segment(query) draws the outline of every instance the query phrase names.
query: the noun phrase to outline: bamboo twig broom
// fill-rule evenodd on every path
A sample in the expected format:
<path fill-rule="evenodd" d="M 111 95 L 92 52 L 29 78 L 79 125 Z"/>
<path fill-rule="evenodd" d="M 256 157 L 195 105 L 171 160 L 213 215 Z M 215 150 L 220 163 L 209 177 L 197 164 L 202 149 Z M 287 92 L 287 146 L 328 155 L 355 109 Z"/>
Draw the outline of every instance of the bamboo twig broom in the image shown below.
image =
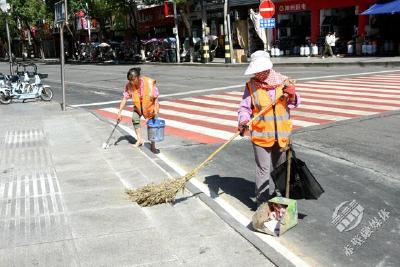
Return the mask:
<path fill-rule="evenodd" d="M 204 167 L 223 149 L 235 139 L 241 133 L 238 130 L 231 138 L 219 147 L 205 160 L 199 165 L 182 177 L 169 179 L 157 184 L 153 183 L 144 186 L 140 188 L 136 189 L 127 190 L 126 192 L 129 196 L 131 200 L 137 203 L 143 207 L 148 206 L 152 206 L 158 204 L 164 203 L 173 202 L 179 190 L 183 190 L 185 188 L 185 184 L 192 178 Z M 275 105 L 275 101 L 269 105 L 265 107 L 248 122 L 246 126 L 249 127 L 252 122 L 268 110 L 274 105 Z M 283 87 L 285 85 L 280 85 L 279 87 Z"/>

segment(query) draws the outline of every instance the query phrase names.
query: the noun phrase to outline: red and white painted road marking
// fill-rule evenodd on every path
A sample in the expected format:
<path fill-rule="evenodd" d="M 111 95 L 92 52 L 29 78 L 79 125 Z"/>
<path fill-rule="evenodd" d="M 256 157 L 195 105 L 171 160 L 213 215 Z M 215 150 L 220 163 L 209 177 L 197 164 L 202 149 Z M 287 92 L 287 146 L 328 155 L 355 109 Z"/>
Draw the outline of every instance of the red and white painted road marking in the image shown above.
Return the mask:
<path fill-rule="evenodd" d="M 296 87 L 302 98 L 302 104 L 291 112 L 294 128 L 305 127 L 365 116 L 400 109 L 400 73 L 393 74 L 382 74 L 370 76 L 363 76 L 333 80 L 326 80 L 310 81 L 298 83 Z M 212 94 L 167 101 L 160 101 L 160 118 L 166 119 L 166 134 L 174 135 L 194 140 L 203 143 L 216 143 L 228 140 L 237 131 L 237 112 L 243 91 L 232 91 L 216 94 Z M 116 119 L 118 108 L 104 108 L 95 110 L 99 114 L 110 119 Z M 122 112 L 124 122 L 130 123 L 131 119 L 132 105 Z"/>

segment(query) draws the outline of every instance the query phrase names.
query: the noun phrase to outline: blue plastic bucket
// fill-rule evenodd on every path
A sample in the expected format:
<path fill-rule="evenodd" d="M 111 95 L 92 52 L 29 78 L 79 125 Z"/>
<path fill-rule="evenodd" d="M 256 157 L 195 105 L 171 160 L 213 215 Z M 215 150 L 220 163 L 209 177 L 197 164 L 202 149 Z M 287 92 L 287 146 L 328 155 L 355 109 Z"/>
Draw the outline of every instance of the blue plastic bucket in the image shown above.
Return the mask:
<path fill-rule="evenodd" d="M 164 140 L 164 136 L 165 120 L 159 119 L 152 119 L 148 120 L 147 124 L 148 140 L 152 142 L 159 142 Z"/>

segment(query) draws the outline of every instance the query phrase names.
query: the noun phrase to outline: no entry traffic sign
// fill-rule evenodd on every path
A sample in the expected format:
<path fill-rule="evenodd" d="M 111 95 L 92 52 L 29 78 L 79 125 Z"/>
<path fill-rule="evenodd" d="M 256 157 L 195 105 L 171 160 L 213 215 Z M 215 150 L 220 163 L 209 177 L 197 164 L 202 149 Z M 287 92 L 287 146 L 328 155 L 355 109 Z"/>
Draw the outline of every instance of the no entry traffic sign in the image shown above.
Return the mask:
<path fill-rule="evenodd" d="M 259 6 L 259 10 L 260 14 L 263 18 L 269 18 L 273 17 L 273 16 L 275 12 L 275 7 L 273 3 L 269 0 L 263 0 Z"/>

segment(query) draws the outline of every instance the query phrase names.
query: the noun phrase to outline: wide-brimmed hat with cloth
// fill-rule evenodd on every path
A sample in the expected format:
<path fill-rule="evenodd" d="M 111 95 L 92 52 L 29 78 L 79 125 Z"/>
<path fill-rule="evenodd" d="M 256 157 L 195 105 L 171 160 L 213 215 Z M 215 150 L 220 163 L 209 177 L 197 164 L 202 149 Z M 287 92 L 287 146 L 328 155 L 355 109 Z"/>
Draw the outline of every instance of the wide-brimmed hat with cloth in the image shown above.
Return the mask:
<path fill-rule="evenodd" d="M 260 50 L 251 54 L 251 60 L 249 65 L 244 74 L 246 75 L 250 75 L 264 71 L 272 69 L 273 65 L 273 63 L 271 62 L 269 53 L 261 50 Z"/>

